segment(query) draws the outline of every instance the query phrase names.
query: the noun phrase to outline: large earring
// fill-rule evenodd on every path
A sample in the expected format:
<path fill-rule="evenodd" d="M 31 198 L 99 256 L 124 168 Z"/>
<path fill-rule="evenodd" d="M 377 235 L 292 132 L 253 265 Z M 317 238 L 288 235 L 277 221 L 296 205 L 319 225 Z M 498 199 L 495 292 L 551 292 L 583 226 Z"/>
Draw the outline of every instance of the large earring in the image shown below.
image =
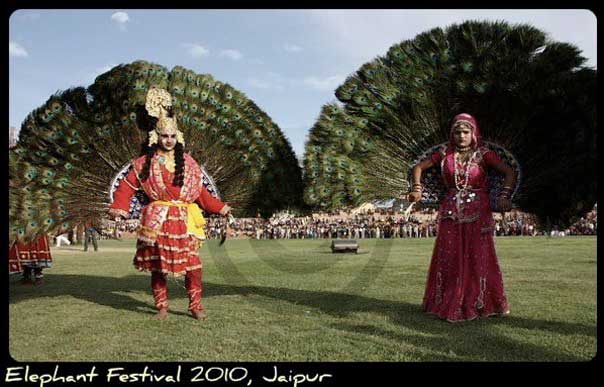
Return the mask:
<path fill-rule="evenodd" d="M 185 143 L 183 134 L 179 129 L 176 133 L 176 138 L 177 142 L 181 143 L 184 147 Z"/>
<path fill-rule="evenodd" d="M 148 146 L 150 147 L 153 145 L 158 143 L 158 135 L 156 131 L 154 130 L 153 130 L 149 132 L 149 137 Z"/>

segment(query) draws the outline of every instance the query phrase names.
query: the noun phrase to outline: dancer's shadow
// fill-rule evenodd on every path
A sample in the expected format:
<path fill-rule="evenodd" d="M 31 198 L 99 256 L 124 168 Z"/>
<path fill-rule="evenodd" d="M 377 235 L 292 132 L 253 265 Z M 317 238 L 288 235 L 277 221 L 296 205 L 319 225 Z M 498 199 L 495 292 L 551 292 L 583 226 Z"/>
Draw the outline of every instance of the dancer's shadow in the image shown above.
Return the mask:
<path fill-rule="evenodd" d="M 119 310 L 138 311 L 148 314 L 156 314 L 152 299 L 149 273 L 143 273 L 139 275 L 130 275 L 123 277 L 108 277 L 88 275 L 56 274 L 44 273 L 45 281 L 43 285 L 22 285 L 16 276 L 10 278 L 9 287 L 9 303 L 14 304 L 34 298 L 49 298 L 61 296 L 69 296 L 89 302 Z M 187 298 L 186 290 L 170 281 L 168 281 L 170 299 Z M 142 292 L 149 295 L 149 303 L 140 301 L 128 294 L 132 292 Z M 170 314 L 183 315 L 188 314 L 172 310 Z"/>
<path fill-rule="evenodd" d="M 297 305 L 303 305 L 341 319 L 341 322 L 330 323 L 329 327 L 345 331 L 363 334 L 367 337 L 378 335 L 391 341 L 402 342 L 430 351 L 420 351 L 414 356 L 428 360 L 456 360 L 480 352 L 483 360 L 490 361 L 501 361 L 503 356 L 510 361 L 517 359 L 528 359 L 532 361 L 541 361 L 554 359 L 558 361 L 584 361 L 585 359 L 575 354 L 563 353 L 549 348 L 510 337 L 503 330 L 493 328 L 499 326 L 531 331 L 530 336 L 543 331 L 566 335 L 579 335 L 596 337 L 596 327 L 578 323 L 532 319 L 514 316 L 485 318 L 473 321 L 452 324 L 438 319 L 423 312 L 420 304 L 414 304 L 398 301 L 385 300 L 358 295 L 325 291 L 298 290 L 294 289 L 256 286 L 238 286 L 210 283 L 205 283 L 205 293 L 207 297 L 226 295 L 255 295 L 284 301 Z M 405 328 L 393 331 L 374 325 L 352 324 L 347 317 L 354 313 L 371 313 L 385 316 L 398 327 Z M 271 309 L 268 303 L 258 303 L 260 307 Z M 452 348 L 457 349 L 450 354 L 447 349 Z M 279 314 L 279 308 L 274 310 Z"/>

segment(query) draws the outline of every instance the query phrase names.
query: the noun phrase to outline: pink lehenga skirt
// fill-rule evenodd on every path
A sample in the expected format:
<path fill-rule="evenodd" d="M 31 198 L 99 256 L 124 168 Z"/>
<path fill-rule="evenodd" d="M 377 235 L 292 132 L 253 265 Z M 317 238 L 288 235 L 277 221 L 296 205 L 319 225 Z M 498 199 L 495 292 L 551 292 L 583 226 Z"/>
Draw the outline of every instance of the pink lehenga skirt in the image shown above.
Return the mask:
<path fill-rule="evenodd" d="M 480 317 L 509 314 L 509 308 L 504 290 L 502 275 L 496 254 L 493 236 L 494 221 L 489 205 L 488 194 L 483 191 L 475 193 L 477 200 L 466 208 L 461 216 L 456 214 L 454 192 L 447 195 L 440 207 L 438 233 L 431 261 L 423 303 L 423 310 L 451 322 L 467 321 Z"/>

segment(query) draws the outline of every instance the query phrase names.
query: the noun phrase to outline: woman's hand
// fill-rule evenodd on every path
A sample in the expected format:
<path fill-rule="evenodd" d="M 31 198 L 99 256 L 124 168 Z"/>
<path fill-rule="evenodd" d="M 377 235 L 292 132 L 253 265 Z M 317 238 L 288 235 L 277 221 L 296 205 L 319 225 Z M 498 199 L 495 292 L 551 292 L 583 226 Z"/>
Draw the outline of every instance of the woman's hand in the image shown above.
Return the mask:
<path fill-rule="evenodd" d="M 412 191 L 414 192 L 410 192 L 407 196 L 407 200 L 410 202 L 418 202 L 421 200 L 422 194 L 423 193 L 416 191 Z"/>
<path fill-rule="evenodd" d="M 218 212 L 222 215 L 226 216 L 230 214 L 232 208 L 228 205 L 226 205 Z"/>

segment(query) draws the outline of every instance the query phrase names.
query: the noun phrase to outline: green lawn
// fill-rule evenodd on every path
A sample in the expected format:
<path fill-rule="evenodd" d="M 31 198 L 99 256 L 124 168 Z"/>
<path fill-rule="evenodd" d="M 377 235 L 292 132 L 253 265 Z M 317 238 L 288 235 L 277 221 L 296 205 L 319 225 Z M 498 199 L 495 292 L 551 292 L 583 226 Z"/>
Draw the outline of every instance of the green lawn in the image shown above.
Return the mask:
<path fill-rule="evenodd" d="M 131 264 L 134 248 L 134 240 L 100 241 L 100 251 L 84 253 L 80 246 L 53 249 L 54 267 L 45 271 L 45 284 L 40 286 L 20 285 L 17 277 L 10 277 L 10 353 L 18 361 L 533 361 L 588 361 L 596 354 L 596 237 L 510 237 L 497 239 L 496 243 L 512 313 L 508 318 L 489 318 L 451 325 L 421 312 L 421 302 L 434 239 L 391 240 L 360 240 L 360 254 L 330 254 L 329 241 L 263 241 L 229 240 L 222 248 L 213 240 L 200 250 L 204 261 L 204 304 L 209 316 L 205 322 L 194 321 L 187 313 L 187 299 L 182 281 L 169 281 L 171 313 L 166 321 L 155 321 L 149 273 L 138 273 Z"/>

